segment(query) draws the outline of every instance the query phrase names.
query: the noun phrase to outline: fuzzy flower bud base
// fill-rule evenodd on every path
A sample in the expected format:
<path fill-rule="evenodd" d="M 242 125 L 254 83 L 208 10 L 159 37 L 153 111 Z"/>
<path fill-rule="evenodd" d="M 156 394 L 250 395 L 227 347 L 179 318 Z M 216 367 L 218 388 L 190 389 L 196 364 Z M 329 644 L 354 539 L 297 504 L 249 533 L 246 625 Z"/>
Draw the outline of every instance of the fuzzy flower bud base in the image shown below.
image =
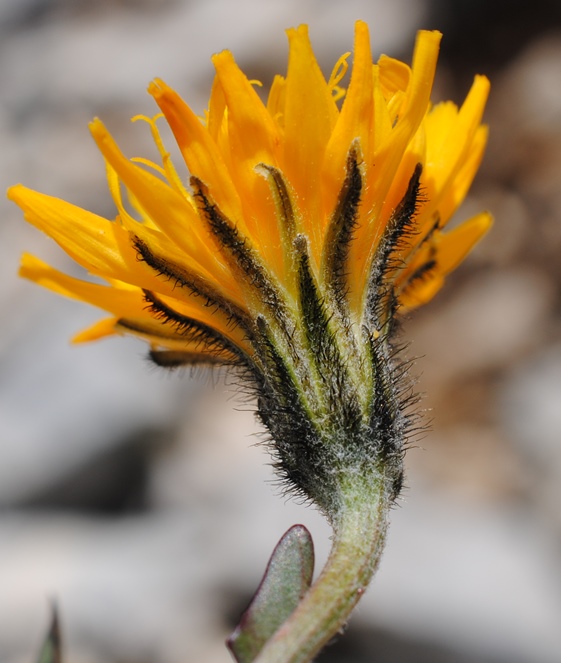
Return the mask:
<path fill-rule="evenodd" d="M 294 233 L 290 238 L 297 296 L 294 301 L 285 301 L 281 293 L 276 293 L 270 317 L 260 316 L 257 321 L 259 335 L 256 346 L 261 368 L 257 386 L 259 416 L 271 433 L 278 469 L 289 485 L 318 505 L 332 518 L 338 511 L 342 484 L 356 477 L 368 477 L 377 483 L 382 482 L 385 492 L 395 498 L 401 489 L 403 444 L 410 421 L 403 411 L 410 400 L 404 397 L 404 370 L 395 364 L 389 338 L 396 302 L 391 286 L 386 280 L 393 248 L 412 226 L 420 179 L 415 175 L 379 246 L 379 255 L 375 256 L 367 295 L 369 308 L 362 327 L 353 324 L 346 297 L 347 262 L 363 186 L 358 150 L 354 146 L 347 160 L 346 174 L 330 226 L 322 270 L 323 284 L 315 276 L 311 264 L 307 237 Z M 279 213 L 294 216 L 284 182 L 277 196 Z M 275 182 L 283 182 L 278 173 Z"/>

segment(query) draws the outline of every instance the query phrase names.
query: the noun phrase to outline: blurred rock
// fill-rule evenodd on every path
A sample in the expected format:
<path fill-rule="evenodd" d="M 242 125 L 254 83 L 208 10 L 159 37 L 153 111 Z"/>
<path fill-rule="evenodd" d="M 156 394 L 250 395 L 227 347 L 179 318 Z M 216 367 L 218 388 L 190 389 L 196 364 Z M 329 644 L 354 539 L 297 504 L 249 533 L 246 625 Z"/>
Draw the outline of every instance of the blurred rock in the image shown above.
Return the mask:
<path fill-rule="evenodd" d="M 216 635 L 212 627 L 217 608 L 208 599 L 208 588 L 214 582 L 204 546 L 205 540 L 196 524 L 179 514 L 110 521 L 99 521 L 45 514 L 40 517 L 3 517 L 0 522 L 2 543 L 0 615 L 3 625 L 0 642 L 3 660 L 19 661 L 32 660 L 33 641 L 38 642 L 47 618 L 46 600 L 55 597 L 59 605 L 67 660 L 90 660 L 95 662 L 208 660 L 205 649 Z"/>
<path fill-rule="evenodd" d="M 561 649 L 561 634 L 557 628 L 561 615 L 560 573 L 557 552 L 551 549 L 551 540 L 530 515 L 512 505 L 474 504 L 433 487 L 430 493 L 417 489 L 416 479 L 412 475 L 404 506 L 394 511 L 388 542 L 379 574 L 365 596 L 356 616 L 357 623 L 371 614 L 376 625 L 402 632 L 462 651 L 474 661 L 495 657 L 515 662 L 557 663 Z"/>
<path fill-rule="evenodd" d="M 513 367 L 503 378 L 500 402 L 503 425 L 508 432 L 519 453 L 526 472 L 531 477 L 532 497 L 545 525 L 550 526 L 552 522 L 557 525 L 558 544 L 561 549 L 561 513 L 559 509 L 561 502 L 561 346 L 556 345 L 539 352 Z"/>
<path fill-rule="evenodd" d="M 147 361 L 140 359 L 146 350 L 142 345 L 120 340 L 73 348 L 67 343 L 70 336 L 98 315 L 77 304 L 44 292 L 44 303 L 49 305 L 28 321 L 28 327 L 8 345 L 0 356 L 0 438 L 2 442 L 2 461 L 0 465 L 0 504 L 13 506 L 19 503 L 33 503 L 39 495 L 53 491 L 60 481 L 64 484 L 72 473 L 104 456 L 109 460 L 111 451 L 129 445 L 132 437 L 142 435 L 148 430 L 170 431 L 178 409 L 187 407 L 196 390 L 195 383 L 178 377 L 162 379 L 162 372 L 150 371 Z"/>
<path fill-rule="evenodd" d="M 429 308 L 416 313 L 407 328 L 407 335 L 413 339 L 411 353 L 422 357 L 427 355 L 431 371 L 425 370 L 422 385 L 433 398 L 437 398 L 439 390 L 449 390 L 451 381 L 464 380 L 470 375 L 499 369 L 543 341 L 542 333 L 553 304 L 552 289 L 547 279 L 535 268 L 516 268 L 483 272 L 457 288 L 454 293 L 444 293 L 437 313 Z"/>
<path fill-rule="evenodd" d="M 552 34 L 529 45 L 520 55 L 497 79 L 491 96 L 488 120 L 493 127 L 488 154 L 483 166 L 482 177 L 498 180 L 506 195 L 515 195 L 525 207 L 528 220 L 525 241 L 520 252 L 513 258 L 513 262 L 534 262 L 551 280 L 557 289 L 561 281 L 561 270 L 558 258 L 561 247 L 561 74 L 558 65 L 561 49 L 561 38 Z M 502 237 L 510 233 L 509 219 L 505 217 Z"/>
<path fill-rule="evenodd" d="M 430 0 L 429 22 L 432 27 L 442 30 L 446 38 L 443 55 L 443 59 L 451 64 L 457 73 L 472 77 L 474 69 L 482 73 L 493 75 L 502 68 L 508 67 L 514 58 L 531 43 L 539 39 L 544 32 L 553 31 L 561 25 L 561 5 L 555 0 L 536 0 L 532 3 L 522 0 L 494 0 L 491 4 L 485 0 L 457 0 L 452 3 L 445 0 Z"/>

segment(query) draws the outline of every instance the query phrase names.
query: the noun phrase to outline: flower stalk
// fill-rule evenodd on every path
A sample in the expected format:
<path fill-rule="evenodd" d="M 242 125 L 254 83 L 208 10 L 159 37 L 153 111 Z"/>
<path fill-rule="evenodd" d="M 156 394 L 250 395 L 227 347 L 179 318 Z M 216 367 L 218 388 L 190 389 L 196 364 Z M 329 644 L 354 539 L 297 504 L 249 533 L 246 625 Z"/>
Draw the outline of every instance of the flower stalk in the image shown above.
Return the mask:
<path fill-rule="evenodd" d="M 289 618 L 266 644 L 254 663 L 305 663 L 313 659 L 328 641 L 344 627 L 352 610 L 363 594 L 378 566 L 384 545 L 389 511 L 392 500 L 383 481 L 374 481 L 365 477 L 350 477 L 342 488 L 340 511 L 333 524 L 334 535 L 331 553 L 321 574 Z"/>

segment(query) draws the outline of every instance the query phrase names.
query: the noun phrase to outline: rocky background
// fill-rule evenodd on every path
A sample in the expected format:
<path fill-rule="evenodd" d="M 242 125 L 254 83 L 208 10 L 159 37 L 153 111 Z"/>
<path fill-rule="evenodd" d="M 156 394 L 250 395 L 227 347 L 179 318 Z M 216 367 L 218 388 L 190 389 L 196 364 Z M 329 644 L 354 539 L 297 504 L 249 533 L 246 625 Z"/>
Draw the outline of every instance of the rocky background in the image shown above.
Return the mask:
<path fill-rule="evenodd" d="M 86 130 L 91 116 L 101 115 L 128 154 L 146 154 L 151 148 L 146 126 L 128 123 L 131 115 L 156 112 L 144 88 L 154 75 L 162 76 L 202 112 L 211 86 L 210 54 L 229 47 L 247 73 L 266 84 L 286 67 L 285 27 L 308 21 L 318 57 L 327 73 L 340 54 L 352 48 L 353 20 L 361 17 L 371 24 L 374 50 L 410 59 L 415 31 L 422 27 L 442 29 L 445 35 L 434 98 L 462 102 L 474 73 L 486 73 L 494 83 L 486 120 L 491 126 L 491 141 L 484 164 L 460 218 L 487 207 L 497 216 L 494 229 L 431 305 L 413 315 L 403 328 L 416 368 L 431 429 L 408 455 L 408 488 L 394 514 L 388 545 L 379 574 L 354 616 L 348 634 L 319 657 L 325 663 L 558 663 L 561 656 L 561 7 L 558 1 L 457 0 L 260 0 L 1 0 L 0 9 L 0 177 L 4 187 L 19 181 L 111 217 L 115 214 L 105 185 L 103 164 Z M 100 316 L 98 312 L 42 291 L 16 277 L 19 254 L 26 249 L 71 272 L 74 265 L 47 239 L 25 224 L 16 208 L 0 200 L 0 659 L 6 663 L 33 662 L 47 624 L 50 600 L 59 602 L 68 663 L 221 663 L 231 659 L 222 644 L 258 582 L 276 540 L 296 521 L 307 525 L 315 538 L 319 566 L 327 555 L 329 530 L 314 511 L 279 497 L 249 404 L 235 398 L 235 385 L 206 373 L 170 375 L 147 365 L 143 344 L 125 338 L 71 348 L 67 339 Z"/>

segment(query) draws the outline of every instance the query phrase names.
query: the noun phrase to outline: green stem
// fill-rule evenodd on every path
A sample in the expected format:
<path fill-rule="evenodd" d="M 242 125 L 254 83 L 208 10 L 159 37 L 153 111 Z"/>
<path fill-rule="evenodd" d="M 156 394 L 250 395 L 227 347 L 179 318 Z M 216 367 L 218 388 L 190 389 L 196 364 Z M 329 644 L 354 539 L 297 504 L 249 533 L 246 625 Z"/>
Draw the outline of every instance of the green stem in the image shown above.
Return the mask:
<path fill-rule="evenodd" d="M 293 613 L 266 644 L 253 663 L 305 663 L 311 660 L 334 635 L 345 625 L 352 610 L 366 589 L 378 565 L 384 545 L 390 501 L 380 479 L 369 482 L 362 477 L 356 477 L 341 490 L 341 506 L 333 525 L 334 533 L 332 549 L 327 562 L 320 575 Z"/>

